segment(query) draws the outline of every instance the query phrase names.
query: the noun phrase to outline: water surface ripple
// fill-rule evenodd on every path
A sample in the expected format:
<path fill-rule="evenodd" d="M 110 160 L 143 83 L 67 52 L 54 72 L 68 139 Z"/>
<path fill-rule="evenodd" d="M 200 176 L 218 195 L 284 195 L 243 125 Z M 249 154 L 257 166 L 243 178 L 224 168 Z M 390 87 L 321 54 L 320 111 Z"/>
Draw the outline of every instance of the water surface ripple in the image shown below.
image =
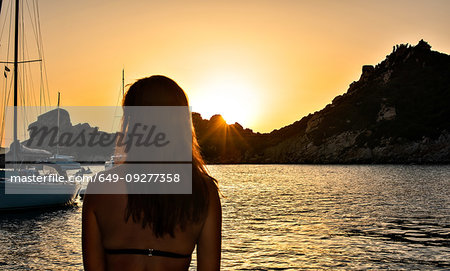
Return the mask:
<path fill-rule="evenodd" d="M 222 199 L 223 209 L 223 235 L 222 270 L 288 270 L 311 269 L 391 269 L 399 270 L 423 269 L 450 269 L 450 166 L 348 165 L 215 165 L 208 168 L 220 182 L 222 191 L 226 198 Z M 19 214 L 1 214 L 0 225 L 0 270 L 82 270 L 81 245 L 81 202 L 78 207 L 53 210 L 46 212 L 31 212 Z M 195 255 L 190 269 L 195 270 Z"/>

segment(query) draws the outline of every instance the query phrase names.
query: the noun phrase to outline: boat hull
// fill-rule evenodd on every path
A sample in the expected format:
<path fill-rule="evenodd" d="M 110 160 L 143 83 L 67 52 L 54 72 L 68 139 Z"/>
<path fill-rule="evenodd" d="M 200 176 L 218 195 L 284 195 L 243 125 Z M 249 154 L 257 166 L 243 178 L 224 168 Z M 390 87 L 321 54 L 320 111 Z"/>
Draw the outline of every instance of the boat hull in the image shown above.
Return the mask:
<path fill-rule="evenodd" d="M 75 184 L 55 184 L 43 186 L 42 184 L 34 184 L 22 183 L 16 184 L 8 183 L 8 194 L 5 193 L 5 182 L 3 179 L 0 183 L 0 211 L 4 211 L 26 209 L 40 208 L 54 206 L 60 206 L 72 204 L 78 195 L 79 186 Z M 36 191 L 32 194 L 14 194 L 14 191 L 27 191 L 28 189 Z M 37 194 L 39 190 L 45 191 L 48 194 Z"/>

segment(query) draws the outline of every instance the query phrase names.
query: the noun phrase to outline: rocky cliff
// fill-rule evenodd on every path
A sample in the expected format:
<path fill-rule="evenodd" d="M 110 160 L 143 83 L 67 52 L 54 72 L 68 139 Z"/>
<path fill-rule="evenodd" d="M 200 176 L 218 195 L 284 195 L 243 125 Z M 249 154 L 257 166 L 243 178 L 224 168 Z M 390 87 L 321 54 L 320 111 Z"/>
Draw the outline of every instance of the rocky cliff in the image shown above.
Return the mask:
<path fill-rule="evenodd" d="M 291 163 L 450 163 L 450 55 L 432 51 L 429 44 L 422 40 L 416 46 L 402 45 L 394 46 L 392 53 L 376 66 L 364 65 L 360 79 L 350 84 L 348 91 L 344 94 L 337 97 L 323 109 L 307 116 L 292 124 L 267 134 L 254 133 L 238 124 L 217 126 L 212 125 L 218 119 L 202 120 L 200 116 L 194 116 L 199 141 L 206 159 L 211 162 Z M 210 126 L 216 127 L 211 131 Z"/>
<path fill-rule="evenodd" d="M 54 154 L 57 153 L 57 144 L 59 154 L 74 156 L 76 161 L 89 162 L 103 162 L 109 160 L 114 150 L 113 145 L 104 147 L 98 145 L 90 146 L 88 143 L 89 140 L 96 141 L 103 137 L 113 137 L 113 134 L 100 131 L 98 127 L 92 127 L 87 123 L 72 124 L 69 113 L 63 109 L 59 109 L 59 127 L 58 124 L 58 109 L 54 109 L 39 116 L 36 121 L 30 124 L 28 128 L 29 135 L 29 139 L 22 143 L 28 147 L 38 149 L 43 149 L 49 151 Z M 86 139 L 92 134 L 92 139 Z M 59 135 L 59 145 L 57 135 Z M 48 133 L 42 132 L 43 131 L 48 131 Z M 59 130 L 59 134 L 55 131 Z M 34 132 L 36 135 L 32 136 Z"/>

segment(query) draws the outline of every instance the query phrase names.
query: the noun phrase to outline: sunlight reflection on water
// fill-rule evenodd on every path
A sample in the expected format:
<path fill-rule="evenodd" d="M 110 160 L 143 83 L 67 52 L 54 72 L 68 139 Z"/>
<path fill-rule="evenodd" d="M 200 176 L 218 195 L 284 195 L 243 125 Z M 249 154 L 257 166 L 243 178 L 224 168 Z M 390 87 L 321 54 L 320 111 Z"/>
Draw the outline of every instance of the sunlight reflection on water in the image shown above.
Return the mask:
<path fill-rule="evenodd" d="M 212 174 L 221 181 L 221 188 L 227 198 L 223 199 L 224 224 L 223 251 L 223 269 L 274 269 L 349 268 L 392 268 L 397 269 L 450 267 L 448 256 L 450 252 L 450 200 L 449 195 L 450 167 L 410 166 L 365 166 L 251 165 L 209 166 Z"/>
<path fill-rule="evenodd" d="M 223 209 L 223 235 L 222 270 L 276 270 L 319 269 L 443 269 L 450 268 L 450 174 L 450 166 L 397 166 L 277 165 L 217 165 L 207 167 L 220 182 L 222 191 L 226 198 L 222 199 Z M 68 209 L 0 216 L 0 269 L 51 269 L 82 270 L 81 245 L 81 208 L 73 207 Z M 195 256 L 190 268 L 195 271 Z"/>

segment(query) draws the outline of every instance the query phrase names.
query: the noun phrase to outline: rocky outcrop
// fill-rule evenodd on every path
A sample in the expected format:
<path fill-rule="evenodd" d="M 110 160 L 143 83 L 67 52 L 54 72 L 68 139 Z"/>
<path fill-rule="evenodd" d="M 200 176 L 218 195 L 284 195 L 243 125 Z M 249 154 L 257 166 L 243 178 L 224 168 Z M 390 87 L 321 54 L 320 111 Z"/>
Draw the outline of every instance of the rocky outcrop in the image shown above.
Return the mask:
<path fill-rule="evenodd" d="M 364 65 L 360 79 L 350 84 L 348 91 L 344 94 L 337 97 L 323 109 L 307 116 L 292 124 L 267 134 L 254 133 L 250 131 L 241 134 L 242 128 L 236 130 L 235 138 L 239 138 L 241 147 L 237 152 L 241 154 L 236 159 L 221 152 L 207 152 L 206 159 L 213 162 L 285 163 L 450 163 L 450 77 L 450 56 L 431 50 L 431 46 L 422 39 L 416 46 L 402 45 L 394 46 L 393 52 L 376 66 Z M 214 142 L 202 140 L 205 133 L 200 131 L 200 144 L 203 150 L 217 146 Z M 217 133 L 215 142 L 226 142 L 227 147 L 230 143 L 224 139 Z M 208 120 L 204 120 L 203 127 L 206 127 Z"/>
<path fill-rule="evenodd" d="M 92 127 L 87 123 L 80 123 L 72 126 L 69 114 L 66 110 L 62 109 L 55 109 L 38 116 L 37 120 L 29 125 L 28 129 L 29 133 L 29 139 L 23 142 L 27 147 L 46 150 L 54 154 L 58 151 L 59 154 L 73 156 L 77 161 L 88 162 L 103 162 L 109 160 L 114 150 L 114 145 L 108 146 L 100 146 L 97 144 L 94 146 L 89 146 L 87 137 L 94 142 L 103 137 L 111 137 L 114 135 L 100 131 L 98 127 Z M 47 137 L 42 135 L 45 135 L 41 131 L 48 131 Z M 58 110 L 59 110 L 59 127 L 58 124 Z M 58 133 L 54 132 L 58 129 Z"/>

